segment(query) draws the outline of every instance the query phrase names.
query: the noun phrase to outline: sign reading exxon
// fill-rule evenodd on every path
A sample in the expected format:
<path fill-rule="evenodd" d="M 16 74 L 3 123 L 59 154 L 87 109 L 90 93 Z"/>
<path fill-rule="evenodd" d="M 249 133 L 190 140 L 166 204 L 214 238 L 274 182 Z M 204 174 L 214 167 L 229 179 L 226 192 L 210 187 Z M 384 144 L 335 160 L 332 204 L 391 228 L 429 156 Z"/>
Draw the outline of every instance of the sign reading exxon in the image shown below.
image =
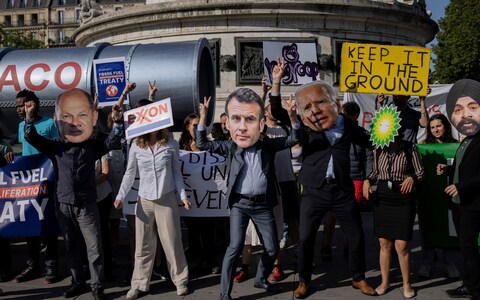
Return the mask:
<path fill-rule="evenodd" d="M 171 103 L 170 97 L 135 109 L 129 110 L 124 113 L 124 122 L 126 138 L 131 139 L 138 136 L 172 126 L 174 125 L 173 119 Z"/>

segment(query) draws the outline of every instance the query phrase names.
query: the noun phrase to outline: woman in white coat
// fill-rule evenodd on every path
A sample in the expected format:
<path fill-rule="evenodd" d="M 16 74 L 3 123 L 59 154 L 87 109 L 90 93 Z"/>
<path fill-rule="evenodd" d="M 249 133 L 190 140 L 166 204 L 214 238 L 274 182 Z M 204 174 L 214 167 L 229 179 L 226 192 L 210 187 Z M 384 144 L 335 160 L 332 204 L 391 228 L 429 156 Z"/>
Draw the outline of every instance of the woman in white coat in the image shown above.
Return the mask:
<path fill-rule="evenodd" d="M 180 169 L 178 144 L 170 135 L 167 129 L 157 131 L 137 137 L 130 149 L 127 168 L 114 204 L 116 208 L 121 208 L 123 200 L 133 184 L 138 167 L 140 182 L 138 194 L 140 199 L 137 204 L 136 213 L 136 244 L 134 270 L 131 282 L 131 288 L 125 297 L 130 300 L 135 299 L 141 294 L 148 291 L 155 260 L 157 233 L 166 255 L 170 276 L 177 289 L 177 295 L 182 296 L 188 294 L 188 268 L 184 253 L 181 236 L 178 195 L 179 194 L 185 208 L 190 209 L 191 204 L 186 196 L 182 175 Z"/>

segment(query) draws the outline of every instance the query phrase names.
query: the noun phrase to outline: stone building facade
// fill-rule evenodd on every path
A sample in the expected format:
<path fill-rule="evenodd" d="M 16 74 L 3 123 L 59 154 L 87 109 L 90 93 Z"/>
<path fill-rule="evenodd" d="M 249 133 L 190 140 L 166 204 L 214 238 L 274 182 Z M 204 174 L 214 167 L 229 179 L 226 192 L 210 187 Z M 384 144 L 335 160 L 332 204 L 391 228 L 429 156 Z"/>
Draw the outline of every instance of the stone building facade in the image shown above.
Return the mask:
<path fill-rule="evenodd" d="M 333 84 L 337 83 L 342 43 L 347 41 L 402 45 L 424 46 L 433 39 L 439 27 L 429 16 L 424 0 L 288 0 L 246 0 L 147 0 L 145 7 L 119 11 L 97 17 L 77 29 L 73 35 L 78 46 L 90 46 L 99 42 L 106 42 L 114 44 L 161 43 L 207 38 L 212 46 L 217 78 L 217 100 L 225 99 L 231 91 L 240 86 L 248 86 L 259 90 L 262 73 L 262 41 L 278 41 L 293 42 L 306 41 L 315 43 L 321 72 L 319 77 Z M 284 94 L 294 91 L 295 87 L 284 87 Z M 217 101 L 217 107 L 221 105 L 221 101 Z"/>
<path fill-rule="evenodd" d="M 17 32 L 43 42 L 47 47 L 74 47 L 75 43 L 72 37 L 74 31 L 80 26 L 81 22 L 82 4 L 80 0 L 0 0 L 0 21 L 6 33 L 13 32 Z M 129 9 L 138 6 L 145 6 L 145 0 L 129 0 L 125 1 L 105 0 L 101 0 L 97 2 L 105 14 L 124 9 Z"/>

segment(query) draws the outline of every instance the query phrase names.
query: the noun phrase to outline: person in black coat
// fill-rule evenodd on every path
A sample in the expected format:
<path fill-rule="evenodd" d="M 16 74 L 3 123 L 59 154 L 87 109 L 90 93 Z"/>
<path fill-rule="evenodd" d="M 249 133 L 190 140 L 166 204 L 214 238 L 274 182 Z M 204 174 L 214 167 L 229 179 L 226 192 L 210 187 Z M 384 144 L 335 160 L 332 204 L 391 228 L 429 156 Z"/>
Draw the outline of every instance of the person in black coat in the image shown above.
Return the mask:
<path fill-rule="evenodd" d="M 354 186 L 350 176 L 350 147 L 352 143 L 358 144 L 364 147 L 372 148 L 368 133 L 353 121 L 339 113 L 339 108 L 336 102 L 336 94 L 331 85 L 319 80 L 303 85 L 297 90 L 295 97 L 299 114 L 304 126 L 302 128 L 303 165 L 299 175 L 299 181 L 304 187 L 300 212 L 299 271 L 300 284 L 295 291 L 295 298 L 306 298 L 310 292 L 310 284 L 312 272 L 315 239 L 318 229 L 325 214 L 329 211 L 333 211 L 339 224 L 346 233 L 349 246 L 349 267 L 353 276 L 352 287 L 360 289 L 365 295 L 375 295 L 375 292 L 365 279 L 365 249 L 363 229 L 359 210 L 354 197 Z M 279 96 L 272 93 L 270 97 L 273 116 L 277 115 L 275 111 L 281 107 Z M 273 85 L 280 83 L 273 81 Z"/>
<path fill-rule="evenodd" d="M 447 114 L 452 124 L 462 135 L 466 136 L 457 150 L 452 167 L 442 164 L 437 165 L 437 175 L 449 175 L 449 184 L 444 192 L 452 198 L 453 205 L 452 210 L 460 215 L 457 231 L 460 247 L 466 266 L 465 274 L 462 278 L 464 285 L 456 289 L 445 291 L 448 295 L 455 298 L 472 296 L 474 300 L 480 299 L 480 256 L 478 242 L 478 237 L 480 233 L 480 194 L 478 189 L 480 182 L 480 82 L 468 79 L 462 79 L 455 83 L 448 94 L 446 104 Z"/>

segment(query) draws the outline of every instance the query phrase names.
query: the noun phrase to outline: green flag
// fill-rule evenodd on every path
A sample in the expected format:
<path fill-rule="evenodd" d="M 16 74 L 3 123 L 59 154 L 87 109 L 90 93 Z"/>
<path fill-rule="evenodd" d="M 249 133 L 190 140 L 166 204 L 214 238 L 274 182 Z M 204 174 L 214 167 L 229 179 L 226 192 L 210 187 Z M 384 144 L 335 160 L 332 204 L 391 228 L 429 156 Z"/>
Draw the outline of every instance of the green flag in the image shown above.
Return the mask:
<path fill-rule="evenodd" d="M 422 242 L 422 246 L 426 248 L 434 248 L 457 247 L 458 243 L 457 238 L 451 235 L 454 230 L 451 220 L 451 212 L 449 212 L 449 204 L 450 200 L 444 191 L 448 183 L 448 176 L 437 176 L 436 169 L 437 164 L 447 164 L 447 159 L 454 159 L 459 143 L 449 143 L 447 144 L 418 144 L 418 148 L 420 152 L 425 171 L 425 179 L 418 187 L 417 194 L 419 223 Z"/>

